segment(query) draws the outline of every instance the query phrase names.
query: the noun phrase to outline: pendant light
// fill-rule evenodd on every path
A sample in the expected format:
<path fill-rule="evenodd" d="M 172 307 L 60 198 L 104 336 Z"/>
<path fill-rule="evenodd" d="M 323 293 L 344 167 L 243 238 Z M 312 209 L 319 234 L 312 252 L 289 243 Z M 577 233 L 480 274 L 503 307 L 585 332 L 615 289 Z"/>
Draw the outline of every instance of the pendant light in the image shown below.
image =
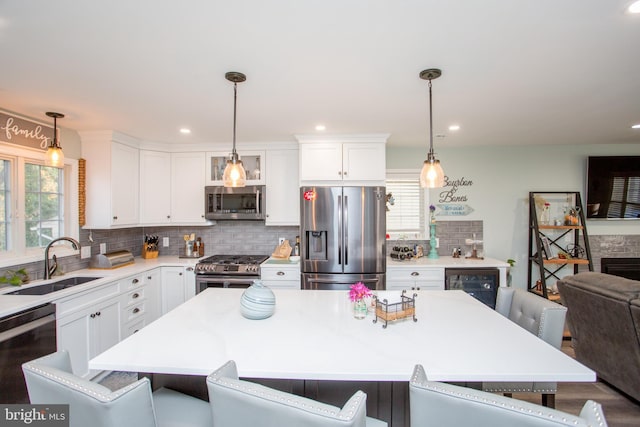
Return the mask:
<path fill-rule="evenodd" d="M 46 112 L 46 115 L 54 119 L 54 134 L 46 153 L 45 164 L 52 167 L 63 168 L 64 166 L 64 155 L 62 150 L 58 142 L 57 135 L 57 118 L 64 118 L 63 114 L 55 112 Z"/>
<path fill-rule="evenodd" d="M 239 160 L 236 150 L 236 115 L 237 93 L 237 83 L 246 81 L 246 77 L 244 74 L 237 72 L 228 72 L 224 75 L 226 79 L 234 83 L 234 99 L 233 122 L 233 149 L 229 160 L 227 161 L 223 176 L 224 187 L 245 187 L 246 173 L 241 160 Z"/>
<path fill-rule="evenodd" d="M 423 71 L 419 75 L 421 79 L 428 80 L 429 92 L 429 122 L 430 130 L 429 151 L 420 174 L 420 183 L 421 187 L 432 188 L 444 187 L 444 173 L 439 161 L 435 157 L 433 149 L 433 128 L 432 105 L 432 80 L 440 77 L 442 73 L 440 69 L 428 69 Z"/>

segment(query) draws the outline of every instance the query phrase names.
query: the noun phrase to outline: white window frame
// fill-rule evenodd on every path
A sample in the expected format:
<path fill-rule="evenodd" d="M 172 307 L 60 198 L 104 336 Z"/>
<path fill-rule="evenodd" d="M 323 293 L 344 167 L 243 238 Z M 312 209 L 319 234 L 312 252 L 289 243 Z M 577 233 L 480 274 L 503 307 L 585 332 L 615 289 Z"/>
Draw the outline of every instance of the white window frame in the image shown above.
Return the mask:
<path fill-rule="evenodd" d="M 429 193 L 429 189 L 425 188 L 422 191 L 423 204 L 422 202 L 421 207 L 423 210 L 423 219 L 420 232 L 416 233 L 398 232 L 391 232 L 387 231 L 391 240 L 427 240 L 430 238 L 429 227 L 429 204 L 430 200 Z M 419 184 L 420 169 L 386 169 L 386 180 L 392 179 L 409 180 L 414 180 Z M 393 205 L 388 207 L 393 210 Z"/>
<path fill-rule="evenodd" d="M 11 193 L 10 232 L 13 237 L 11 250 L 0 252 L 0 268 L 44 260 L 44 248 L 27 248 L 25 240 L 26 231 L 24 217 L 25 195 L 25 163 L 45 164 L 45 152 L 36 150 L 26 149 L 0 142 L 0 157 L 11 161 L 11 173 L 13 186 Z M 65 236 L 71 237 L 78 240 L 79 236 L 78 189 L 78 160 L 65 158 L 64 200 L 65 206 L 64 212 Z M 79 250 L 72 249 L 70 245 L 63 245 L 56 249 L 56 255 L 60 257 L 78 254 Z"/>

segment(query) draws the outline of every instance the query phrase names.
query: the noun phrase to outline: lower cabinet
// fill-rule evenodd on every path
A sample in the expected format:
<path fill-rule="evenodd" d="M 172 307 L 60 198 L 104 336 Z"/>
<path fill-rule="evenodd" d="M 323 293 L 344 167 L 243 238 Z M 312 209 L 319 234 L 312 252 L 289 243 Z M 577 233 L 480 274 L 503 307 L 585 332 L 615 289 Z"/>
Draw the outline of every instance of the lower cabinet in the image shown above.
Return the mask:
<path fill-rule="evenodd" d="M 195 273 L 193 267 L 176 266 L 178 267 L 160 267 L 101 286 L 93 290 L 55 301 L 57 308 L 57 348 L 69 352 L 74 373 L 85 378 L 91 378 L 100 372 L 88 369 L 88 361 L 130 335 L 138 331 L 178 305 L 195 295 Z"/>
<path fill-rule="evenodd" d="M 401 266 L 396 267 L 387 265 L 386 282 L 386 289 L 391 290 L 445 290 L 445 275 L 444 268 L 434 267 L 410 266 Z"/>
<path fill-rule="evenodd" d="M 161 312 L 162 316 L 195 295 L 195 273 L 193 267 L 161 267 L 161 291 L 162 297 Z"/>
<path fill-rule="evenodd" d="M 270 263 L 273 261 L 267 261 L 261 265 L 261 280 L 264 285 L 271 288 L 294 289 L 301 289 L 300 278 L 300 267 L 299 263 L 292 264 L 278 263 Z"/>
<path fill-rule="evenodd" d="M 57 344 L 59 350 L 65 349 L 69 352 L 74 374 L 87 378 L 93 377 L 99 371 L 90 371 L 88 367 L 89 360 L 117 343 L 121 340 L 120 322 L 122 313 L 120 297 L 116 297 L 95 304 L 57 320 Z"/>

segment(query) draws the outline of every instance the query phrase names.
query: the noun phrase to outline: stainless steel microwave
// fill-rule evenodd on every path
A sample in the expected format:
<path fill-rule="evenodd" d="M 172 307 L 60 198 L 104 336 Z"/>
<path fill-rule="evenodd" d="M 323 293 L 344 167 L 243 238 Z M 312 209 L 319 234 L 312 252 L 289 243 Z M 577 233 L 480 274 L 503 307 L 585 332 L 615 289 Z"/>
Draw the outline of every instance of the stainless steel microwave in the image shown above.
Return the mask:
<path fill-rule="evenodd" d="M 205 218 L 213 220 L 261 220 L 265 219 L 265 186 L 249 186 L 236 188 L 220 186 L 205 186 Z"/>

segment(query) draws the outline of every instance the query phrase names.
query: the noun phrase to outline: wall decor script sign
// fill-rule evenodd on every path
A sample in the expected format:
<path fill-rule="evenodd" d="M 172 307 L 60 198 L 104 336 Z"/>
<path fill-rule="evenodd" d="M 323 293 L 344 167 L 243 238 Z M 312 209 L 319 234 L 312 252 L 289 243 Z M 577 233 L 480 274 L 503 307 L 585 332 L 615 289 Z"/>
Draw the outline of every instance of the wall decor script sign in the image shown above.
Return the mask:
<path fill-rule="evenodd" d="M 473 181 L 462 177 L 458 179 L 453 179 L 445 175 L 443 191 L 439 192 L 437 206 L 439 209 L 436 215 L 439 216 L 465 216 L 470 214 L 475 210 L 467 204 L 461 202 L 468 202 L 468 196 L 465 194 L 461 194 L 460 189 L 466 187 L 470 187 L 473 185 Z"/>
<path fill-rule="evenodd" d="M 4 111 L 0 111 L 0 141 L 2 141 L 34 149 L 46 150 L 53 136 L 53 127 L 44 125 L 30 120 L 15 116 Z"/>

